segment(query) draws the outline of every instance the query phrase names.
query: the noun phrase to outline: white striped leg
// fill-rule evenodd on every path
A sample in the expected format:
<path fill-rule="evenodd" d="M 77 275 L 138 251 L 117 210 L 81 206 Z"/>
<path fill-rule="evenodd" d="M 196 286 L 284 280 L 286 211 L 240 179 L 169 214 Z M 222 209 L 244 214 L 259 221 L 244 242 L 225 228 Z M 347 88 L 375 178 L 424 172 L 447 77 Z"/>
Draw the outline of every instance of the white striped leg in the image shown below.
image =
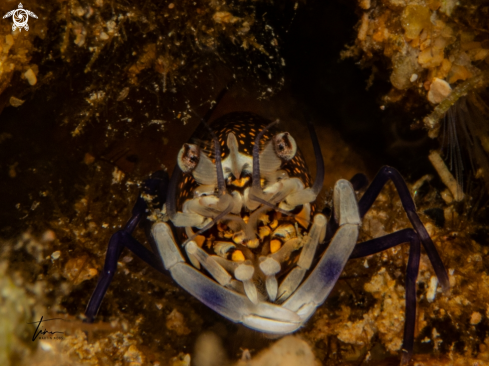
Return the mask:
<path fill-rule="evenodd" d="M 262 332 L 280 334 L 287 334 L 295 331 L 303 325 L 300 318 L 295 312 L 270 303 L 260 301 L 255 305 L 245 296 L 228 289 L 222 286 L 184 262 L 184 259 L 167 224 L 158 223 L 153 226 L 152 233 L 166 269 L 168 269 L 176 282 L 187 291 L 200 301 L 221 315 L 237 323 L 242 323 L 248 327 Z"/>
<path fill-rule="evenodd" d="M 265 298 L 260 294 L 259 294 L 253 281 L 254 269 L 250 260 L 247 260 L 243 262 L 236 262 L 217 256 L 212 255 L 212 258 L 218 263 L 227 271 L 230 273 L 234 273 L 235 276 L 238 281 L 234 280 L 233 283 L 233 289 L 240 293 L 246 294 L 252 303 L 256 304 L 259 301 Z M 237 288 L 237 284 L 241 286 Z"/>
<path fill-rule="evenodd" d="M 236 279 L 243 282 L 244 290 L 250 301 L 254 304 L 258 304 L 258 296 L 256 287 L 253 281 L 254 268 L 250 261 L 246 261 L 243 263 L 239 264 L 236 268 L 234 272 Z"/>
<path fill-rule="evenodd" d="M 220 265 L 210 256 L 192 240 L 186 246 L 186 250 L 189 254 L 194 256 L 200 263 L 213 277 L 217 282 L 223 286 L 229 285 L 232 279 L 232 278 L 224 268 Z"/>
<path fill-rule="evenodd" d="M 297 288 L 304 278 L 306 272 L 311 266 L 318 244 L 324 240 L 326 229 L 327 219 L 321 214 L 317 214 L 314 218 L 313 224 L 310 231 L 307 236 L 304 236 L 301 243 L 302 249 L 297 265 L 287 276 L 281 284 L 278 290 L 279 297 L 278 298 L 281 302 L 287 300 Z"/>
<path fill-rule="evenodd" d="M 318 263 L 309 276 L 295 292 L 283 304 L 282 306 L 295 312 L 305 321 L 313 314 L 317 306 L 323 303 L 334 286 L 351 254 L 358 238 L 359 227 L 361 223 L 356 202 L 356 197 L 350 182 L 345 180 L 341 180 L 336 183 L 334 193 L 335 213 L 340 226 L 328 247 Z"/>
<path fill-rule="evenodd" d="M 280 263 L 272 258 L 268 257 L 260 257 L 261 262 L 259 266 L 261 270 L 266 276 L 266 287 L 270 302 L 271 301 L 275 301 L 277 296 L 278 289 L 278 285 L 277 280 L 275 276 L 281 269 Z"/>

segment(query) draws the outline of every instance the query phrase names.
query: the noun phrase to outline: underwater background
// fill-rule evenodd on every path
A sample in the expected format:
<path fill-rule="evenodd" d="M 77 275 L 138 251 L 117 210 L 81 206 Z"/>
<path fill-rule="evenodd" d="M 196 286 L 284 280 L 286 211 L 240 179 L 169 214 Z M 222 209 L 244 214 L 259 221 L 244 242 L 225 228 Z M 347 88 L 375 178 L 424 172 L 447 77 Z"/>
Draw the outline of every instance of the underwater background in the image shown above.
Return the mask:
<path fill-rule="evenodd" d="M 489 3 L 485 1 L 422 0 L 230 1 L 28 0 L 22 6 L 38 16 L 28 18 L 29 29 L 12 30 L 13 18 L 0 18 L 0 365 L 312 365 L 398 365 L 404 324 L 404 281 L 409 245 L 402 245 L 364 259 L 351 260 L 327 301 L 298 333 L 273 340 L 222 318 L 179 287 L 172 279 L 151 269 L 128 250 L 123 250 L 116 273 L 94 324 L 83 323 L 84 312 L 104 263 L 106 247 L 111 235 L 127 222 L 143 181 L 154 171 L 174 168 L 177 154 L 224 88 L 229 88 L 211 115 L 210 122 L 227 113 L 243 110 L 281 121 L 280 128 L 294 135 L 314 177 L 314 156 L 305 122 L 312 119 L 320 142 L 326 169 L 321 205 L 330 207 L 334 182 L 363 172 L 371 180 L 383 164 L 397 168 L 409 185 L 422 220 L 430 234 L 449 273 L 451 288 L 446 294 L 437 289 L 433 270 L 423 250 L 417 289 L 418 301 L 414 361 L 415 365 L 489 365 L 489 97 Z M 393 184 L 388 184 L 363 221 L 360 242 L 411 226 Z M 61 339 L 31 339 L 40 318 L 53 319 L 45 328 L 62 332 Z M 19 8 L 17 1 L 1 1 L 0 14 Z M 143 229 L 136 230 L 135 237 L 143 243 L 148 243 Z"/>

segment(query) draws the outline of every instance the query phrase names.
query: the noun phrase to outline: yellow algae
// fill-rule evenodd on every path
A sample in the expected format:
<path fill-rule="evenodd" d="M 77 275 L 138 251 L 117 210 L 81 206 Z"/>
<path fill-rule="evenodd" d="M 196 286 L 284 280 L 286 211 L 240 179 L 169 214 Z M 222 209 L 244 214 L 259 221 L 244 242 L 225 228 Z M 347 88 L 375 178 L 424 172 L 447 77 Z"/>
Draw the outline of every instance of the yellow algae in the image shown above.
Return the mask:
<path fill-rule="evenodd" d="M 430 27 L 431 25 L 430 19 L 431 13 L 429 8 L 421 5 L 415 4 L 409 4 L 404 10 L 401 17 L 402 26 L 404 27 L 406 37 L 413 39 L 419 36 L 422 30 Z"/>
<path fill-rule="evenodd" d="M 393 57 L 393 70 L 390 77 L 390 80 L 393 86 L 400 90 L 407 89 L 412 85 L 411 77 L 418 71 L 419 67 L 417 60 L 417 54 L 415 50 L 410 48 L 404 55 L 400 53 Z"/>
<path fill-rule="evenodd" d="M 357 25 L 358 33 L 355 43 L 342 53 L 342 57 L 358 57 L 362 66 L 371 67 L 369 62 L 379 57 L 390 61 L 391 69 L 390 82 L 394 88 L 384 98 L 384 102 L 391 103 L 402 101 L 404 97 L 416 95 L 423 99 L 427 105 L 437 99 L 428 94 L 434 78 L 442 79 L 453 87 L 462 82 L 476 76 L 487 69 L 487 63 L 489 59 L 489 34 L 485 28 L 486 23 L 480 6 L 451 1 L 432 0 L 427 2 L 387 1 L 379 3 L 371 3 L 368 9 L 361 0 L 358 0 L 359 20 Z M 453 11 L 458 7 L 464 11 L 458 12 Z"/>

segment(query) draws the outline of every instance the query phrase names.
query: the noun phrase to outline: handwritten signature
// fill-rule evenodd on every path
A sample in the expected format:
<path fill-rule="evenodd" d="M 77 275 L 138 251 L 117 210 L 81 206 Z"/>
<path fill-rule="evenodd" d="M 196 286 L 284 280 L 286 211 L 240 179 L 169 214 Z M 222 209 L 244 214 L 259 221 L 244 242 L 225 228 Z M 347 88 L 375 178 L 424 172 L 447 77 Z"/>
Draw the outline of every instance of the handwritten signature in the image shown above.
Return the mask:
<path fill-rule="evenodd" d="M 29 324 L 37 324 L 36 330 L 34 332 L 32 339 L 32 341 L 36 341 L 35 340 L 39 335 L 43 336 L 47 334 L 51 334 L 52 335 L 57 333 L 61 333 L 64 334 L 64 332 L 54 331 L 53 332 L 49 331 L 45 328 L 44 330 L 39 330 L 39 328 L 42 322 L 45 322 L 53 320 L 65 320 L 61 318 L 57 318 L 47 319 L 43 320 L 43 316 L 42 315 L 40 321 L 36 322 L 26 323 Z"/>

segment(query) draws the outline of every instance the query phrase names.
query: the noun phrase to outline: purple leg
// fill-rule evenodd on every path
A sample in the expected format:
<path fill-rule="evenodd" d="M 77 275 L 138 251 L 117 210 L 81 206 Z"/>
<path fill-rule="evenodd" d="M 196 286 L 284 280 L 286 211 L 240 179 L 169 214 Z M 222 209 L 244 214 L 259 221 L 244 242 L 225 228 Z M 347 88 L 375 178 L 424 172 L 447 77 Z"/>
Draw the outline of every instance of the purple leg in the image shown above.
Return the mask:
<path fill-rule="evenodd" d="M 362 243 L 357 244 L 350 257 L 350 259 L 358 258 L 374 254 L 406 242 L 410 242 L 410 249 L 406 275 L 406 281 L 405 288 L 406 294 L 405 321 L 401 361 L 401 365 L 407 364 L 411 359 L 413 351 L 416 316 L 416 283 L 418 274 L 420 258 L 420 239 L 417 233 L 412 228 L 407 228 L 382 237 L 373 239 Z"/>
<path fill-rule="evenodd" d="M 137 226 L 146 216 L 147 205 L 145 200 L 139 196 L 132 210 L 132 216 L 122 229 L 113 234 L 109 242 L 104 267 L 96 287 L 91 297 L 85 313 L 86 318 L 85 322 L 92 322 L 97 314 L 108 287 L 117 269 L 117 262 L 124 247 L 128 247 L 131 251 L 147 263 L 160 272 L 166 273 L 162 265 L 155 255 L 131 236 L 132 233 Z M 168 184 L 168 174 L 163 171 L 157 171 L 145 183 L 144 191 L 148 194 L 156 196 L 153 204 L 160 206 L 164 203 Z"/>
<path fill-rule="evenodd" d="M 449 289 L 449 281 L 447 272 L 433 242 L 421 221 L 416 211 L 415 205 L 408 188 L 401 175 L 396 169 L 384 165 L 376 176 L 358 203 L 360 215 L 362 219 L 372 205 L 382 189 L 389 179 L 392 180 L 396 188 L 401 199 L 402 204 L 410 221 L 419 237 L 424 247 L 440 283 L 444 292 Z"/>
<path fill-rule="evenodd" d="M 420 258 L 420 240 L 423 244 L 444 292 L 449 288 L 448 275 L 434 244 L 416 212 L 416 208 L 407 186 L 399 172 L 393 168 L 384 165 L 379 172 L 358 203 L 360 216 L 363 218 L 372 205 L 382 189 L 389 179 L 393 181 L 407 215 L 414 229 L 406 229 L 378 238 L 361 243 L 356 246 L 350 258 L 357 258 L 377 253 L 397 245 L 408 242 L 410 243 L 410 251 L 406 274 L 406 306 L 404 334 L 401 361 L 401 365 L 406 365 L 411 359 L 413 351 L 416 314 L 416 283 L 418 274 Z M 353 185 L 358 180 L 356 175 L 352 180 Z"/>
<path fill-rule="evenodd" d="M 367 178 L 364 174 L 360 173 L 356 173 L 350 180 L 350 181 L 353 186 L 354 190 L 357 191 L 361 190 L 363 188 L 367 187 L 369 183 Z"/>

